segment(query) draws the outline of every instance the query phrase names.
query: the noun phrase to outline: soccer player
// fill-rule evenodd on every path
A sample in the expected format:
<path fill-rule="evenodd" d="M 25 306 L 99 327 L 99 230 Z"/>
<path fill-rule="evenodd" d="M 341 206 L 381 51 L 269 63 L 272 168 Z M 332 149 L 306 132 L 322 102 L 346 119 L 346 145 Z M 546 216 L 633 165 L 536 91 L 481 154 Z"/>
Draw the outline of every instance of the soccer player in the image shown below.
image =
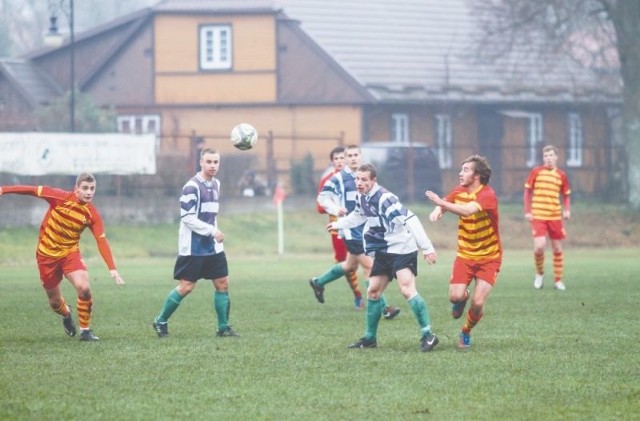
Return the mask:
<path fill-rule="evenodd" d="M 491 175 L 491 168 L 485 157 L 473 154 L 463 162 L 459 176 L 460 184 L 445 197 L 441 198 L 431 190 L 424 193 L 436 206 L 429 216 L 432 223 L 440 220 L 445 212 L 448 211 L 459 216 L 457 254 L 450 279 L 449 298 L 452 303 L 452 315 L 454 319 L 460 318 L 464 312 L 465 307 L 470 295 L 469 285 L 475 278 L 475 285 L 471 302 L 459 339 L 458 348 L 469 349 L 471 344 L 470 332 L 483 317 L 485 304 L 497 279 L 502 260 L 502 251 L 499 230 L 498 200 L 494 190 L 488 185 Z"/>
<path fill-rule="evenodd" d="M 92 203 L 96 190 L 96 179 L 92 174 L 84 172 L 77 176 L 73 192 L 45 186 L 32 186 L 20 185 L 0 187 L 0 194 L 17 194 L 33 196 L 46 200 L 49 204 L 49 208 L 41 224 L 36 253 L 36 257 L 41 283 L 47 295 L 49 304 L 53 311 L 61 316 L 65 333 L 73 338 L 77 332 L 70 308 L 62 294 L 60 285 L 64 275 L 77 291 L 77 309 L 80 332 L 79 339 L 83 341 L 99 341 L 90 328 L 93 301 L 88 272 L 79 248 L 81 233 L 88 227 L 96 240 L 99 252 L 107 266 L 111 277 L 117 285 L 124 285 L 124 281 L 116 269 L 112 253 L 103 228 L 103 221 L 97 209 Z"/>
<path fill-rule="evenodd" d="M 349 145 L 345 150 L 347 165 L 339 172 L 335 174 L 325 183 L 317 197 L 318 202 L 328 214 L 338 218 L 346 215 L 354 210 L 356 205 L 355 197 L 357 193 L 355 172 L 360 164 L 361 159 L 360 148 L 356 145 Z M 341 230 L 340 235 L 344 238 L 347 250 L 347 256 L 345 260 L 334 265 L 322 275 L 308 280 L 318 302 L 324 303 L 324 291 L 325 285 L 352 271 L 357 271 L 358 265 L 362 266 L 367 279 L 372 266 L 372 258 L 365 254 L 362 239 L 362 231 L 364 224 L 358 226 Z M 400 313 L 400 309 L 387 305 L 386 300 L 383 296 L 382 301 L 384 305 L 384 317 L 389 320 L 394 318 Z"/>
<path fill-rule="evenodd" d="M 345 148 L 341 146 L 337 146 L 331 150 L 329 157 L 331 162 L 330 166 L 320 180 L 318 188 L 318 194 L 321 192 L 324 185 L 332 176 L 341 171 L 345 164 Z M 335 260 L 338 263 L 345 261 L 347 256 L 347 248 L 344 240 L 339 234 L 337 230 L 332 230 L 330 234 Z M 358 310 L 362 308 L 364 304 L 362 298 L 362 294 L 358 285 L 358 279 L 357 270 L 347 272 L 344 276 L 353 292 L 354 296 L 354 307 Z M 320 203 L 316 203 L 317 212 L 321 214 L 328 213 Z M 337 221 L 337 216 L 329 215 L 329 222 Z"/>
<path fill-rule="evenodd" d="M 363 164 L 357 168 L 356 184 L 357 186 L 356 207 L 348 216 L 328 224 L 327 229 L 342 229 L 364 225 L 363 239 L 366 253 L 374 256 L 367 293 L 366 319 L 366 328 L 364 336 L 355 343 L 351 344 L 348 348 L 375 348 L 377 344 L 377 328 L 383 312 L 383 306 L 380 297 L 389 284 L 395 277 L 402 294 L 408 302 L 420 327 L 420 335 L 421 351 L 430 352 L 438 344 L 438 338 L 433 334 L 427 305 L 416 289 L 417 261 L 418 249 L 422 250 L 423 257 L 429 264 L 436 263 L 436 252 L 417 216 L 401 204 L 395 195 L 377 184 L 377 170 L 373 164 Z"/>
<path fill-rule="evenodd" d="M 206 148 L 201 151 L 200 164 L 201 170 L 183 186 L 180 199 L 180 209 L 181 219 L 179 227 L 178 245 L 179 249 L 174 268 L 174 279 L 178 281 L 177 287 L 170 292 L 160 312 L 155 318 L 152 324 L 157 335 L 162 338 L 168 336 L 168 320 L 180 304 L 184 297 L 191 293 L 199 279 L 211 279 L 214 287 L 213 304 L 217 317 L 217 326 L 216 337 L 240 336 L 229 325 L 230 302 L 228 292 L 229 277 L 227 261 L 223 246 L 224 234 L 218 229 L 217 218 L 219 207 L 220 183 L 215 177 L 218 172 L 221 160 L 219 152 L 210 148 Z"/>
<path fill-rule="evenodd" d="M 539 289 L 543 288 L 544 256 L 547 235 L 549 237 L 553 254 L 554 288 L 563 292 L 566 288 L 562 280 L 564 267 L 563 260 L 562 241 L 566 236 L 562 218 L 570 219 L 570 187 L 566 173 L 557 167 L 558 151 L 555 146 L 548 145 L 543 148 L 543 165 L 532 169 L 525 183 L 524 196 L 524 206 L 525 218 L 531 223 L 533 239 L 533 250 L 536 273 L 534 280 L 534 288 Z M 562 206 L 559 200 L 562 195 Z"/>

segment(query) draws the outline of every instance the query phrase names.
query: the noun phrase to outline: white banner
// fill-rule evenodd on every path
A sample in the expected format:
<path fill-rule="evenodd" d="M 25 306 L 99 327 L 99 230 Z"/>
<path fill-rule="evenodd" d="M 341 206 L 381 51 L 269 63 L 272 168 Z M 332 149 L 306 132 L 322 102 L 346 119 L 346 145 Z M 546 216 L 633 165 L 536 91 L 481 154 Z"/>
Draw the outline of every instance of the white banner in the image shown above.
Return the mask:
<path fill-rule="evenodd" d="M 100 134 L 76 133 L 54 133 L 26 132 L 24 133 L 0 133 L 0 172 L 34 176 L 51 174 L 76 175 L 85 171 L 93 173 L 106 173 L 115 175 L 156 174 L 156 138 L 154 134 L 137 135 L 108 133 Z"/>

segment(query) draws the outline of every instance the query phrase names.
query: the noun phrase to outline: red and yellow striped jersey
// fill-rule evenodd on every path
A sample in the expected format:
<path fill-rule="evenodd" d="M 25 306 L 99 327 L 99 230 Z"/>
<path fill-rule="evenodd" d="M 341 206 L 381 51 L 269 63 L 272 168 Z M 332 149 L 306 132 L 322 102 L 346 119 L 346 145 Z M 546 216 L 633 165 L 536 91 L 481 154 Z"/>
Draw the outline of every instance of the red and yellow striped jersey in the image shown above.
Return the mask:
<path fill-rule="evenodd" d="M 79 203 L 75 193 L 45 186 L 3 186 L 3 193 L 12 193 L 36 196 L 46 200 L 50 206 L 41 224 L 37 252 L 42 255 L 54 258 L 63 257 L 74 251 L 79 249 L 80 237 L 85 228 L 89 227 L 95 237 L 100 254 L 110 270 L 115 269 L 114 261 L 105 235 L 102 218 L 93 203 Z"/>
<path fill-rule="evenodd" d="M 457 186 L 445 199 L 450 202 L 462 205 L 473 202 L 478 206 L 479 211 L 467 217 L 460 216 L 458 227 L 458 250 L 457 255 L 462 258 L 473 260 L 499 259 L 502 255 L 501 241 L 499 231 L 498 201 L 494 190 L 489 185 L 482 185 L 470 194 L 464 186 Z"/>
<path fill-rule="evenodd" d="M 560 196 L 566 199 L 570 195 L 571 191 L 566 173 L 558 168 L 550 169 L 544 166 L 538 166 L 531 170 L 528 178 L 525 183 L 525 213 L 531 213 L 533 219 L 544 220 L 562 220 L 562 208 L 560 200 Z M 527 199 L 531 197 L 529 204 Z"/>

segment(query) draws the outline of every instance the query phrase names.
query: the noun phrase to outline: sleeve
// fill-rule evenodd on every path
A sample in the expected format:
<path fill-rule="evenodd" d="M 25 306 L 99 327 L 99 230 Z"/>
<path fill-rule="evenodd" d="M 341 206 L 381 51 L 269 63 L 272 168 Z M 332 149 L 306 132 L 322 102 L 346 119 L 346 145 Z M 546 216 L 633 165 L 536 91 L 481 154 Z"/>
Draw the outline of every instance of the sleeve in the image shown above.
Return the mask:
<path fill-rule="evenodd" d="M 186 214 L 182 219 L 185 225 L 192 231 L 200 235 L 207 236 L 213 236 L 216 231 L 215 227 L 197 218 L 196 214 Z"/>
<path fill-rule="evenodd" d="M 97 244 L 98 250 L 109 270 L 115 270 L 116 268 L 110 246 L 107 240 L 102 219 L 100 215 L 95 208 L 92 209 L 93 217 L 93 222 L 90 227 Z"/>
<path fill-rule="evenodd" d="M 340 212 L 339 197 L 341 193 L 340 184 L 338 178 L 334 175 L 326 181 L 317 197 L 317 201 L 320 206 L 325 209 L 326 213 L 337 216 Z"/>
<path fill-rule="evenodd" d="M 425 230 L 418 217 L 414 214 L 411 211 L 404 222 L 404 226 L 415 239 L 418 246 L 425 254 L 434 253 L 435 249 L 428 236 L 427 235 Z"/>

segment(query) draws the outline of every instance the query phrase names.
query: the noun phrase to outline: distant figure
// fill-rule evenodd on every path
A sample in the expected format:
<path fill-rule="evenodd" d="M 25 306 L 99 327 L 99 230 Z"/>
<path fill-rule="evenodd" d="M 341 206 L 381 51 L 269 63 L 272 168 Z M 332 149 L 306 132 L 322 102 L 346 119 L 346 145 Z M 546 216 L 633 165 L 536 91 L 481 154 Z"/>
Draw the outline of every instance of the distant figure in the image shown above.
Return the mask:
<path fill-rule="evenodd" d="M 239 336 L 229 325 L 230 303 L 228 292 L 229 279 L 227 261 L 223 246 L 224 234 L 219 230 L 217 222 L 219 203 L 220 182 L 215 177 L 220 167 L 220 153 L 210 148 L 206 148 L 201 153 L 200 164 L 201 170 L 183 186 L 180 199 L 180 213 L 181 217 L 178 240 L 179 249 L 174 268 L 174 279 L 179 281 L 178 285 L 167 297 L 161 310 L 152 323 L 154 330 L 160 338 L 168 336 L 168 320 L 186 296 L 192 292 L 199 279 L 211 279 L 215 290 L 213 297 L 213 307 L 217 316 L 217 327 L 216 336 L 222 337 Z"/>
<path fill-rule="evenodd" d="M 17 194 L 34 196 L 46 200 L 50 206 L 41 224 L 36 254 L 36 258 L 41 282 L 47 295 L 50 307 L 62 317 L 63 326 L 67 335 L 74 337 L 77 332 L 70 308 L 62 295 L 60 284 L 64 275 L 77 291 L 77 309 L 80 328 L 80 341 L 95 341 L 99 339 L 90 328 L 93 301 L 88 272 L 79 249 L 81 233 L 88 227 L 96 240 L 99 252 L 107 266 L 111 277 L 117 285 L 124 285 L 124 281 L 116 269 L 111 250 L 104 230 L 102 218 L 97 209 L 92 203 L 96 190 L 96 179 L 92 174 L 84 172 L 77 176 L 73 192 L 45 186 L 30 186 L 20 185 L 0 187 L 0 194 Z"/>
<path fill-rule="evenodd" d="M 335 174 L 341 171 L 345 164 L 345 147 L 339 146 L 332 149 L 330 153 L 330 166 L 321 177 L 318 188 L 318 195 L 322 190 L 325 183 Z M 337 230 L 331 230 L 330 234 L 335 260 L 338 263 L 345 261 L 347 257 L 347 248 L 344 240 L 339 234 Z M 358 310 L 363 308 L 364 304 L 358 282 L 357 270 L 347 272 L 344 276 L 353 292 L 354 296 L 354 308 Z M 328 214 L 324 207 L 319 204 L 316 197 L 316 209 L 319 214 Z M 329 222 L 336 221 L 339 217 L 329 214 Z"/>
<path fill-rule="evenodd" d="M 268 193 L 267 183 L 258 176 L 254 170 L 246 170 L 243 175 L 238 184 L 240 190 L 243 197 L 247 197 L 266 196 L 269 192 Z"/>
<path fill-rule="evenodd" d="M 570 195 L 571 191 L 566 173 L 557 167 L 558 151 L 555 146 L 548 145 L 543 148 L 543 165 L 532 169 L 524 185 L 524 216 L 531 224 L 533 239 L 533 248 L 535 268 L 534 288 L 539 289 L 543 288 L 544 258 L 547 235 L 550 240 L 553 253 L 554 288 L 563 292 L 566 288 L 562 280 L 564 267 L 563 260 L 562 241 L 566 236 L 562 218 L 569 220 L 570 216 Z M 560 201 L 562 195 L 562 206 Z"/>
<path fill-rule="evenodd" d="M 440 220 L 446 210 L 459 216 L 457 254 L 450 279 L 449 298 L 452 303 L 452 318 L 457 319 L 462 316 L 470 294 L 469 285 L 475 278 L 475 287 L 466 319 L 459 337 L 458 348 L 469 349 L 471 344 L 470 334 L 472 329 L 483 317 L 485 304 L 497 279 L 502 261 L 502 250 L 499 227 L 498 200 L 494 190 L 488 185 L 491 175 L 491 169 L 485 157 L 473 154 L 463 162 L 459 177 L 461 183 L 444 198 L 440 198 L 434 191 L 428 191 L 424 194 L 436 205 L 430 216 L 432 223 Z"/>

